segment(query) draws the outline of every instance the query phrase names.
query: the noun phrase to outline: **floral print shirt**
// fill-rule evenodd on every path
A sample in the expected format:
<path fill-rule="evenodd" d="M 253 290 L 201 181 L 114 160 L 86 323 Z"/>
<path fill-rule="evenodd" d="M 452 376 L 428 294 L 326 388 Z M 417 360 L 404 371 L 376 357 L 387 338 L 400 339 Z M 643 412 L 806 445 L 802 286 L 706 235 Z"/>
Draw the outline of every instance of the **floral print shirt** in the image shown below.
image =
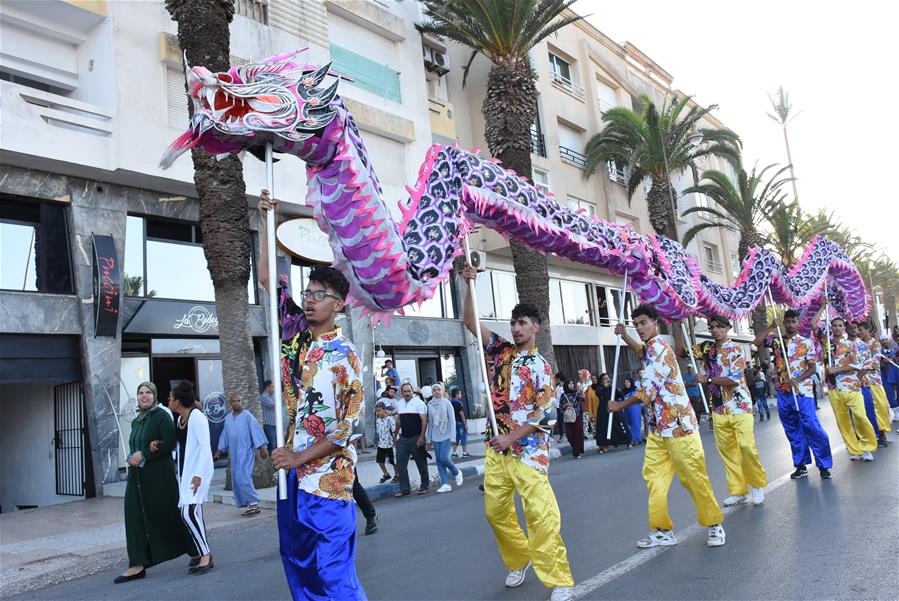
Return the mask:
<path fill-rule="evenodd" d="M 280 288 L 280 299 L 282 335 L 281 360 L 283 392 L 287 405 L 290 423 L 294 423 L 293 448 L 297 452 L 308 448 L 324 437 L 340 448 L 330 454 L 297 468 L 298 488 L 308 493 L 330 499 L 351 501 L 356 453 L 352 441 L 359 436 L 352 434 L 363 412 L 362 371 L 355 345 L 341 334 L 340 328 L 313 339 L 308 329 L 301 308 L 295 304 L 286 288 Z"/>
<path fill-rule="evenodd" d="M 644 371 L 639 388 L 634 395 L 644 404 L 649 406 L 648 419 L 649 428 L 661 437 L 678 437 L 690 435 L 697 430 L 696 418 L 685 389 L 674 351 L 668 343 L 656 336 L 644 344 L 641 354 L 644 365 Z"/>
<path fill-rule="evenodd" d="M 857 369 L 862 369 L 863 367 L 859 354 L 859 350 L 857 342 L 849 339 L 848 335 L 844 333 L 841 339 L 835 340 L 832 349 L 832 362 L 834 366 L 841 367 L 853 367 Z M 861 379 L 858 371 L 847 371 L 835 375 L 836 390 L 843 392 L 860 392 L 861 388 Z"/>
<path fill-rule="evenodd" d="M 784 341 L 787 347 L 787 362 L 784 361 L 784 354 L 778 337 L 774 335 L 768 337 L 765 344 L 771 349 L 774 359 L 774 363 L 778 377 L 777 390 L 782 393 L 791 394 L 791 388 L 787 379 L 791 376 L 794 380 L 804 373 L 808 368 L 816 363 L 818 353 L 812 340 L 798 334 L 791 337 L 784 336 Z M 797 392 L 799 396 L 810 397 L 814 396 L 812 377 L 797 381 Z M 789 377 L 787 370 L 789 365 Z"/>
<path fill-rule="evenodd" d="M 742 347 L 737 343 L 731 340 L 718 344 L 708 341 L 693 346 L 694 356 L 704 362 L 707 375 L 711 377 L 727 378 L 733 381 L 736 386 L 720 386 L 709 382 L 708 387 L 711 396 L 711 404 L 715 413 L 726 414 L 753 413 L 751 396 L 745 382 L 744 375 L 746 367 L 746 359 Z"/>
<path fill-rule="evenodd" d="M 882 386 L 882 380 L 880 367 L 882 355 L 882 348 L 880 343 L 877 339 L 872 338 L 866 342 L 859 338 L 857 341 L 859 352 L 859 360 L 863 367 L 867 371 L 860 373 L 862 386 L 867 387 L 878 386 Z"/>
<path fill-rule="evenodd" d="M 486 354 L 494 360 L 495 374 L 491 389 L 494 409 L 500 434 L 505 434 L 523 425 L 536 426 L 537 431 L 519 439 L 511 447 L 511 454 L 526 465 L 547 474 L 549 465 L 549 444 L 552 426 L 556 423 L 552 409 L 553 391 L 553 375 L 549 364 L 538 352 L 536 348 L 529 351 L 518 351 L 516 346 L 496 333 L 492 333 L 485 347 Z M 488 421 L 486 441 L 493 436 L 492 428 Z"/>

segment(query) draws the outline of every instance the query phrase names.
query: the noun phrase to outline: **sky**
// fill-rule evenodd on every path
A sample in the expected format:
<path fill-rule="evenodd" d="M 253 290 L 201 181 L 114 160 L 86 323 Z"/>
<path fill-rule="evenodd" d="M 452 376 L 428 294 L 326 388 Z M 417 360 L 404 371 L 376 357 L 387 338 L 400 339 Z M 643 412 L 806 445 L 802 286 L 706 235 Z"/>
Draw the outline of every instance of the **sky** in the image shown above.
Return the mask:
<path fill-rule="evenodd" d="M 864 0 L 848 3 L 800 0 L 737 2 L 686 0 L 679 2 L 644 0 L 638 4 L 591 0 L 579 0 L 572 8 L 617 43 L 631 42 L 674 77 L 673 87 L 693 96 L 701 105 L 718 104 L 717 117 L 742 137 L 746 170 L 757 162 L 760 168 L 770 163 L 787 164 L 782 129 L 765 114 L 771 110 L 768 98 L 781 84 L 788 91 L 796 116 L 788 128 L 800 205 L 811 214 L 822 208 L 833 211 L 836 218 L 899 263 L 899 190 L 889 185 L 899 156 L 899 118 L 893 115 L 899 94 L 896 61 L 899 57 L 899 35 L 894 27 L 899 20 L 899 4 Z"/>

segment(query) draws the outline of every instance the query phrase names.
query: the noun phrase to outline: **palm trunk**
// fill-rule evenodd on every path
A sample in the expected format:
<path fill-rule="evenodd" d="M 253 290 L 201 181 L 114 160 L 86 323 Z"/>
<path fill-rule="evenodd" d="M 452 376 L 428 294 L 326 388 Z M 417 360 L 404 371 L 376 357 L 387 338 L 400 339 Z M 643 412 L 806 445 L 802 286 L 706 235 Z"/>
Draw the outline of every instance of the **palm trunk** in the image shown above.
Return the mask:
<path fill-rule="evenodd" d="M 488 78 L 487 91 L 482 110 L 486 122 L 485 135 L 490 151 L 504 166 L 529 179 L 532 173 L 530 128 L 536 117 L 537 111 L 536 99 L 537 92 L 532 73 L 526 61 L 507 64 L 497 64 L 492 67 Z M 543 325 L 537 333 L 537 347 L 555 371 L 556 366 L 549 321 L 549 277 L 546 257 L 530 247 L 513 240 L 510 244 L 515 272 L 519 302 L 532 304 L 538 308 L 543 318 Z"/>
<path fill-rule="evenodd" d="M 240 393 L 247 409 L 262 423 L 254 351 L 250 332 L 247 287 L 251 272 L 250 260 L 253 247 L 246 201 L 246 189 L 240 160 L 234 154 L 220 160 L 202 150 L 194 148 L 192 152 L 194 179 L 200 206 L 200 225 L 207 264 L 214 286 L 222 361 L 223 382 L 226 395 Z M 234 13 L 233 0 L 166 0 L 166 8 L 178 24 L 178 40 L 189 64 L 203 66 L 215 72 L 229 69 L 230 47 L 229 25 Z M 254 473 L 259 486 L 271 481 L 271 463 L 258 461 Z"/>
<path fill-rule="evenodd" d="M 675 193 L 668 178 L 653 176 L 651 187 L 647 195 L 646 201 L 649 214 L 650 223 L 656 233 L 667 237 L 674 241 L 678 240 L 675 218 L 676 197 L 672 203 L 672 197 Z"/>

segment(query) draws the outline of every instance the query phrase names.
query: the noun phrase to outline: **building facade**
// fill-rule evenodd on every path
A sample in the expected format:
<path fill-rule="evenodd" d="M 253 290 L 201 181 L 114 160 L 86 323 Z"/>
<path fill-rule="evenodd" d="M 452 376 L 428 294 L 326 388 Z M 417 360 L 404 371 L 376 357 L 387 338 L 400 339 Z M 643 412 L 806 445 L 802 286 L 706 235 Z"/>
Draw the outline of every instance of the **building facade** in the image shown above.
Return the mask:
<path fill-rule="evenodd" d="M 54 0 L 31 2 L 11 0 L 0 5 L 0 100 L 3 108 L 0 153 L 0 473 L 0 512 L 102 494 L 103 484 L 122 479 L 138 383 L 153 380 L 163 396 L 180 378 L 194 381 L 212 424 L 221 423 L 226 410 L 213 290 L 203 254 L 191 160 L 184 156 L 165 173 L 157 165 L 160 154 L 187 126 L 184 78 L 174 24 L 161 3 Z M 242 63 L 305 46 L 308 62 L 327 64 L 353 79 L 341 83 L 340 92 L 358 124 L 395 217 L 428 147 L 435 142 L 485 147 L 481 109 L 487 62 L 478 58 L 466 88 L 460 85 L 464 51 L 417 34 L 418 4 L 369 0 L 237 0 L 231 31 L 232 63 Z M 581 153 L 587 138 L 598 130 L 603 107 L 629 104 L 641 92 L 663 98 L 672 78 L 633 47 L 616 44 L 585 23 L 570 26 L 533 51 L 534 64 L 540 74 L 540 121 L 534 125 L 534 181 L 574 208 L 649 231 L 640 191 L 629 205 L 615 169 L 584 180 Z M 422 386 L 439 380 L 462 388 L 474 425 L 485 411 L 478 384 L 477 348 L 460 320 L 465 288 L 456 277 L 421 307 L 409 307 L 389 324 L 374 325 L 353 311 L 339 321 L 363 354 L 368 408 L 383 387 L 383 364 L 392 359 L 401 378 Z M 551 326 L 561 367 L 610 370 L 620 281 L 603 271 L 552 258 Z M 483 228 L 471 241 L 488 259 L 478 283 L 479 306 L 493 329 L 508 335 L 506 319 L 517 298 L 508 243 Z M 304 165 L 289 157 L 275 165 L 276 196 L 282 201 L 284 248 L 309 228 Z M 259 381 L 268 378 L 266 293 L 255 285 L 255 259 L 247 291 Z M 691 248 L 714 279 L 733 283 L 727 259 L 737 246 L 732 238 L 709 232 Z M 248 212 L 257 250 L 259 222 L 255 207 L 264 179 L 263 165 L 251 156 L 244 157 Z M 279 257 L 279 269 L 290 275 L 294 289 L 304 286 L 310 260 L 320 258 L 300 247 Z M 368 409 L 366 428 L 370 432 L 374 412 Z"/>

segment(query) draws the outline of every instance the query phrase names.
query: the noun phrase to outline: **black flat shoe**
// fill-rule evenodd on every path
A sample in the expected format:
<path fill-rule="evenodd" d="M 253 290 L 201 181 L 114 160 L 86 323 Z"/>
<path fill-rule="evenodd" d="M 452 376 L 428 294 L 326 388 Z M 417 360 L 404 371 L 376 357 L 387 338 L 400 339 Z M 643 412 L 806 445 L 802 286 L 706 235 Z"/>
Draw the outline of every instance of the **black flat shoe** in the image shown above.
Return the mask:
<path fill-rule="evenodd" d="M 201 557 L 197 557 L 195 558 L 191 558 L 189 562 L 189 567 L 194 567 L 198 566 L 201 560 Z"/>
<path fill-rule="evenodd" d="M 137 573 L 129 576 L 121 575 L 115 578 L 114 581 L 116 584 L 128 582 L 134 580 L 141 579 L 145 578 L 146 574 L 146 569 L 145 569 Z"/>
<path fill-rule="evenodd" d="M 197 565 L 199 566 L 189 568 L 188 573 L 194 575 L 199 575 L 204 574 L 208 572 L 214 568 L 214 564 L 212 556 L 210 556 L 209 563 L 204 566 Z"/>

